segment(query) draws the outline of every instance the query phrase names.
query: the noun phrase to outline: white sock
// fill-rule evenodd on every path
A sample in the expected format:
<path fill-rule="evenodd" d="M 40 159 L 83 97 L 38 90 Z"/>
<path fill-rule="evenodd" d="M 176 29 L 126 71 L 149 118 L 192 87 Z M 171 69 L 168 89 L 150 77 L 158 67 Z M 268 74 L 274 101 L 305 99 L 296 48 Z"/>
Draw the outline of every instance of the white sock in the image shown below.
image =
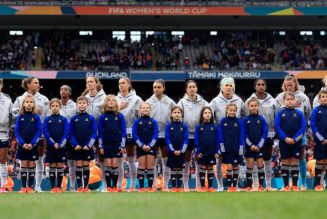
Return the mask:
<path fill-rule="evenodd" d="M 102 177 L 103 189 L 107 189 L 107 186 L 105 178 L 105 166 L 104 162 L 100 162 L 100 168 L 102 175 Z"/>
<path fill-rule="evenodd" d="M 168 158 L 167 157 L 163 157 L 162 160 L 162 166 L 163 170 L 162 168 L 163 176 L 163 187 L 168 188 L 168 185 L 170 177 L 170 168 L 166 166 Z"/>
<path fill-rule="evenodd" d="M 8 168 L 7 164 L 0 164 L 0 173 L 1 187 L 4 187 L 6 183 L 8 172 Z"/>
<path fill-rule="evenodd" d="M 183 180 L 184 188 L 189 189 L 189 177 L 190 173 L 189 175 L 190 162 L 188 161 L 189 162 L 185 162 L 185 167 L 183 171 Z"/>
<path fill-rule="evenodd" d="M 196 182 L 195 189 L 197 188 L 201 188 L 200 180 L 199 175 L 199 167 L 197 161 L 193 161 L 195 162 L 195 178 Z"/>
<path fill-rule="evenodd" d="M 266 187 L 270 188 L 271 187 L 272 171 L 271 161 L 269 159 L 268 161 L 264 161 L 265 178 L 266 182 Z"/>
<path fill-rule="evenodd" d="M 36 190 L 40 189 L 41 185 L 42 179 L 44 168 L 44 156 L 40 156 L 38 160 L 34 161 L 36 162 L 36 171 L 35 184 L 35 188 Z"/>
<path fill-rule="evenodd" d="M 322 185 L 326 184 L 324 183 L 325 179 L 325 176 L 326 172 L 324 171 L 322 171 L 321 176 L 320 184 Z"/>
<path fill-rule="evenodd" d="M 70 186 L 70 190 L 74 190 L 73 191 L 75 190 L 76 177 L 76 173 L 75 164 L 74 160 L 69 160 L 68 159 L 67 164 L 69 168 L 69 176 Z"/>
<path fill-rule="evenodd" d="M 252 187 L 254 188 L 258 188 L 259 186 L 258 172 L 257 165 L 255 164 L 253 165 L 252 178 L 253 182 Z"/>
<path fill-rule="evenodd" d="M 130 174 L 130 187 L 134 187 L 135 188 L 136 179 L 137 175 L 136 158 L 135 156 L 131 156 L 133 157 L 128 157 L 129 172 Z"/>
<path fill-rule="evenodd" d="M 122 163 L 123 159 L 119 159 L 118 164 L 118 170 L 119 174 L 117 183 L 117 187 L 120 187 L 121 189 L 122 185 L 122 181 L 124 176 L 123 161 Z"/>
<path fill-rule="evenodd" d="M 216 171 L 217 175 L 217 182 L 218 188 L 221 188 L 219 189 L 223 188 L 223 180 L 222 167 L 222 163 L 221 159 L 217 159 Z"/>

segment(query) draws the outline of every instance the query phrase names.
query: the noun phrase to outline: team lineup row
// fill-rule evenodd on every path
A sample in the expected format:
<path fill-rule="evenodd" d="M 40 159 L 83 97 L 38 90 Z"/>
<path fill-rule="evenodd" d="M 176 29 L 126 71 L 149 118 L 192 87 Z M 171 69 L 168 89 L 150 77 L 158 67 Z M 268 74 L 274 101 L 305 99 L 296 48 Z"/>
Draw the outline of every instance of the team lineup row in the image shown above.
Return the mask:
<path fill-rule="evenodd" d="M 266 176 L 266 190 L 271 190 L 271 170 L 270 161 L 275 129 L 281 141 L 282 167 L 285 189 L 289 190 L 288 183 L 289 171 L 293 177 L 293 186 L 297 185 L 297 179 L 300 163 L 300 173 L 302 182 L 306 182 L 301 170 L 305 162 L 303 158 L 306 142 L 305 136 L 306 122 L 310 118 L 311 108 L 309 99 L 300 89 L 296 78 L 291 75 L 286 77 L 283 83 L 283 92 L 275 99 L 265 91 L 267 85 L 264 79 L 255 80 L 255 93 L 244 103 L 235 93 L 235 86 L 233 78 L 223 78 L 220 83 L 221 93 L 208 104 L 197 92 L 196 81 L 188 81 L 186 85 L 186 94 L 177 104 L 164 94 L 165 84 L 163 80 L 156 80 L 153 85 L 154 94 L 144 104 L 141 98 L 136 95 L 128 78 L 120 78 L 119 83 L 119 92 L 116 97 L 112 95 L 106 96 L 99 80 L 93 76 L 86 79 L 86 90 L 77 101 L 77 105 L 69 99 L 72 89 L 65 84 L 60 90 L 61 99 L 52 100 L 49 108 L 49 100 L 38 92 L 40 86 L 37 78 L 24 79 L 22 85 L 27 91 L 12 104 L 8 97 L 1 93 L 1 111 L 5 116 L 1 120 L 1 143 L 0 156 L 2 180 L 6 173 L 6 152 L 9 138 L 10 114 L 16 119 L 15 136 L 18 142 L 17 156 L 21 161 L 21 174 L 24 188 L 23 192 L 30 191 L 36 174 L 35 190 L 39 192 L 42 177 L 45 146 L 47 141 L 47 155 L 46 160 L 50 165 L 50 179 L 54 191 L 58 191 L 63 172 L 63 164 L 66 159 L 70 170 L 71 189 L 73 191 L 76 177 L 79 191 L 86 190 L 89 171 L 87 162 L 93 158 L 92 147 L 96 141 L 98 128 L 99 144 L 96 144 L 107 191 L 117 191 L 121 186 L 122 172 L 121 157 L 125 152 L 128 156 L 131 184 L 130 191 L 134 191 L 136 178 L 143 184 L 145 170 L 149 181 L 149 190 L 154 191 L 151 185 L 155 177 L 154 164 L 158 148 L 162 151 L 164 190 L 168 190 L 168 183 L 170 171 L 173 190 L 181 190 L 182 180 L 184 185 L 184 190 L 188 191 L 189 168 L 192 152 L 195 146 L 197 177 L 197 188 L 204 188 L 204 178 L 207 173 L 209 190 L 213 192 L 212 181 L 215 177 L 212 168 L 217 162 L 217 172 L 218 190 L 222 190 L 222 181 L 221 162 L 227 163 L 227 178 L 229 191 L 235 191 L 238 175 L 238 165 L 241 161 L 244 149 L 247 167 L 247 189 L 251 191 L 252 181 L 252 170 L 256 161 L 259 178 L 259 189 L 264 190 L 262 183 Z M 315 140 L 321 141 L 319 155 L 316 168 L 322 172 L 325 160 L 324 130 L 314 131 Z M 39 140 L 36 133 L 38 120 L 36 115 L 40 115 L 40 122 L 43 126 L 46 141 Z M 275 116 L 281 106 L 283 110 L 296 107 L 299 111 L 283 112 L 281 119 Z M 63 128 L 65 124 L 63 117 L 70 121 L 70 145 L 68 142 L 68 129 Z M 252 119 L 257 119 L 257 125 L 248 126 Z M 139 165 L 136 169 L 135 145 Z M 314 105 L 319 105 L 319 98 L 315 97 Z M 319 183 L 317 178 L 317 190 L 323 189 Z M 36 108 L 37 114 L 27 113 Z M 238 118 L 243 118 L 249 114 L 244 123 Z M 320 93 L 320 101 L 323 101 L 324 93 Z M 94 125 L 85 126 L 84 122 Z M 53 117 L 60 112 L 61 116 Z M 168 123 L 170 128 L 165 131 Z M 66 145 L 67 152 L 62 148 Z M 126 132 L 126 139 L 122 137 Z M 31 127 L 28 121 L 33 122 Z M 294 122 L 289 123 L 293 117 Z M 144 191 L 143 185 L 140 191 Z"/>

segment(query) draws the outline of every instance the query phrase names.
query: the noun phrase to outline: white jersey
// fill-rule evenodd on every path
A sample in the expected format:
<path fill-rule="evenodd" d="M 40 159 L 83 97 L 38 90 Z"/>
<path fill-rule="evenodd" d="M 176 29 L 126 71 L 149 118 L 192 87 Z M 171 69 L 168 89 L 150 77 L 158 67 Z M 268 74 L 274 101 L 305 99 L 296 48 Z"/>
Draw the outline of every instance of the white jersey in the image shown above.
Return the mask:
<path fill-rule="evenodd" d="M 197 97 L 195 101 L 192 101 L 186 93 L 183 98 L 176 104 L 183 109 L 183 120 L 186 124 L 188 126 L 189 134 L 189 138 L 192 139 L 194 138 L 195 127 L 199 124 L 200 118 L 201 109 L 206 106 L 209 106 L 208 102 L 202 98 L 203 97 L 197 94 Z"/>
<path fill-rule="evenodd" d="M 103 107 L 106 96 L 106 95 L 103 89 L 102 89 L 95 95 L 97 96 L 91 97 L 89 94 L 89 93 L 84 96 L 87 97 L 89 101 L 89 105 L 87 111 L 90 114 L 95 117 L 96 121 L 97 121 L 102 112 Z"/>
<path fill-rule="evenodd" d="M 42 124 L 49 111 L 49 99 L 45 96 L 41 94 L 38 92 L 37 91 L 34 95 L 34 97 L 37 109 L 37 113 L 39 114 Z M 27 92 L 24 93 L 24 94 L 16 98 L 16 99 L 13 105 L 13 117 L 16 119 L 19 114 L 19 111 L 22 105 L 24 97 L 29 93 Z"/>
<path fill-rule="evenodd" d="M 12 116 L 12 101 L 10 97 L 6 94 L 0 92 L 0 140 L 4 141 L 8 141 L 9 137 L 9 133 L 11 125 L 10 122 L 11 122 L 10 119 Z"/>
<path fill-rule="evenodd" d="M 77 111 L 76 103 L 73 100 L 69 99 L 66 104 L 67 105 L 64 105 L 61 103 L 60 115 L 65 116 L 63 117 L 67 118 L 68 122 L 69 122 L 71 118 L 75 115 L 76 115 Z"/>
<path fill-rule="evenodd" d="M 236 104 L 237 108 L 236 117 L 241 118 L 245 116 L 245 105 L 243 101 L 238 95 L 234 94 L 233 94 L 232 98 L 228 99 L 224 97 L 222 93 L 220 92 L 218 96 L 213 99 L 210 103 L 210 105 L 212 109 L 216 123 L 219 127 L 220 122 L 222 118 L 226 117 L 226 109 L 227 105 L 232 103 Z"/>
<path fill-rule="evenodd" d="M 151 110 L 150 117 L 155 119 L 158 123 L 159 129 L 159 138 L 164 138 L 165 136 L 165 129 L 166 125 L 170 122 L 171 110 L 176 104 L 173 100 L 166 95 L 163 95 L 162 99 L 160 100 L 154 95 L 152 95 L 146 102 L 150 104 L 151 106 Z"/>
<path fill-rule="evenodd" d="M 127 102 L 128 104 L 126 107 L 120 110 L 120 113 L 122 113 L 124 117 L 126 124 L 126 130 L 127 136 L 128 138 L 132 138 L 132 127 L 135 120 L 140 116 L 139 113 L 140 106 L 142 105 L 143 101 L 139 96 L 138 97 L 135 90 L 131 90 L 126 96 L 123 96 L 120 92 L 118 93 L 116 98 L 118 103 L 123 102 Z"/>
<path fill-rule="evenodd" d="M 295 96 L 295 100 L 301 102 L 301 105 L 298 107 L 295 108 L 297 109 L 304 113 L 304 115 L 307 121 L 309 120 L 312 108 L 311 107 L 310 101 L 307 95 L 302 92 L 301 90 L 298 90 L 292 94 L 296 95 Z M 276 98 L 277 106 L 278 104 L 278 109 L 282 107 L 284 107 L 283 102 L 284 102 L 283 97 L 284 99 L 284 93 L 286 92 L 281 92 Z"/>
<path fill-rule="evenodd" d="M 274 129 L 274 122 L 278 107 L 277 104 L 276 100 L 268 93 L 266 93 L 266 95 L 265 99 L 259 99 L 254 92 L 245 102 L 245 109 L 246 115 L 249 115 L 248 104 L 249 100 L 252 98 L 257 98 L 260 104 L 259 114 L 263 116 L 265 119 L 268 125 L 268 137 L 272 138 L 275 136 Z"/>

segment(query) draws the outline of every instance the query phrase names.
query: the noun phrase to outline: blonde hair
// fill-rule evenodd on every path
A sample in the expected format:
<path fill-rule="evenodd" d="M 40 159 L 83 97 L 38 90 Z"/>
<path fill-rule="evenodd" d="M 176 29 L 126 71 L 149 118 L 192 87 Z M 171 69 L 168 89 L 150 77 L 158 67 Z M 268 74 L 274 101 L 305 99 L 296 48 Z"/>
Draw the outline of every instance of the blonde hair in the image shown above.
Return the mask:
<path fill-rule="evenodd" d="M 119 108 L 116 98 L 116 96 L 112 94 L 108 94 L 110 95 L 107 95 L 104 101 L 103 108 L 103 112 L 107 112 L 110 111 L 109 106 L 108 108 L 107 103 L 112 97 L 115 100 L 114 113 L 117 114 L 119 113 Z"/>
<path fill-rule="evenodd" d="M 88 78 L 93 78 L 95 81 L 97 85 L 97 91 L 100 91 L 103 87 L 99 79 L 100 78 L 98 78 L 94 76 L 89 76 L 86 78 L 86 82 Z M 85 91 L 80 95 L 83 96 L 84 96 L 88 94 L 89 92 L 89 91 L 86 87 Z"/>
<path fill-rule="evenodd" d="M 50 108 L 53 103 L 58 103 L 61 108 L 61 103 L 59 99 L 58 98 L 54 98 L 52 99 L 51 99 L 49 103 L 49 106 Z"/>
<path fill-rule="evenodd" d="M 234 93 L 235 91 L 235 82 L 233 78 L 231 77 L 223 77 L 225 78 L 221 79 L 220 84 L 220 89 L 223 94 L 223 89 L 224 85 L 229 84 L 231 84 L 233 88 Z"/>
<path fill-rule="evenodd" d="M 290 74 L 286 76 L 283 82 L 282 87 L 281 87 L 284 92 L 288 91 L 287 90 L 286 87 L 286 83 L 287 81 L 291 81 L 295 83 L 295 91 L 299 90 L 300 88 L 300 87 L 299 83 L 297 79 L 294 75 Z"/>
<path fill-rule="evenodd" d="M 35 114 L 37 110 L 36 107 L 35 100 L 33 96 L 29 94 L 27 94 L 23 99 L 23 101 L 19 111 L 19 114 L 23 115 L 26 111 L 24 105 L 26 100 L 28 99 L 32 99 L 32 100 L 34 104 L 34 105 L 31 112 L 33 114 Z"/>

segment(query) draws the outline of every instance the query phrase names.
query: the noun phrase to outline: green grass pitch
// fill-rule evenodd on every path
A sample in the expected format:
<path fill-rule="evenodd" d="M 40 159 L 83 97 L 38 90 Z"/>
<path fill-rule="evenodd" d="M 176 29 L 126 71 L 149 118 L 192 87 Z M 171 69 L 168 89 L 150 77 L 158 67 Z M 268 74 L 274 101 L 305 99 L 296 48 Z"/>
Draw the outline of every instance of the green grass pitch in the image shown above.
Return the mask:
<path fill-rule="evenodd" d="M 24 194 L 12 193 L 0 194 L 0 218 L 6 219 L 45 218 L 43 219 L 81 218 L 96 219 L 105 218 L 126 219 L 130 218 L 137 219 L 141 218 L 162 219 L 180 219 L 185 218 L 190 219 L 195 218 L 199 219 L 216 218 L 232 219 L 239 218 L 260 218 L 265 219 L 272 218 L 276 219 L 287 218 L 324 218 L 326 215 L 326 208 L 327 192 L 320 192 L 308 191 L 306 192 L 292 192 L 286 193 L 280 192 L 248 193 L 244 192 L 234 193 L 198 193 L 194 192 L 186 193 L 165 193 L 161 192 L 153 193 L 105 193 L 93 192 L 85 194 L 74 193 L 52 194 L 46 192 L 39 194 Z"/>

